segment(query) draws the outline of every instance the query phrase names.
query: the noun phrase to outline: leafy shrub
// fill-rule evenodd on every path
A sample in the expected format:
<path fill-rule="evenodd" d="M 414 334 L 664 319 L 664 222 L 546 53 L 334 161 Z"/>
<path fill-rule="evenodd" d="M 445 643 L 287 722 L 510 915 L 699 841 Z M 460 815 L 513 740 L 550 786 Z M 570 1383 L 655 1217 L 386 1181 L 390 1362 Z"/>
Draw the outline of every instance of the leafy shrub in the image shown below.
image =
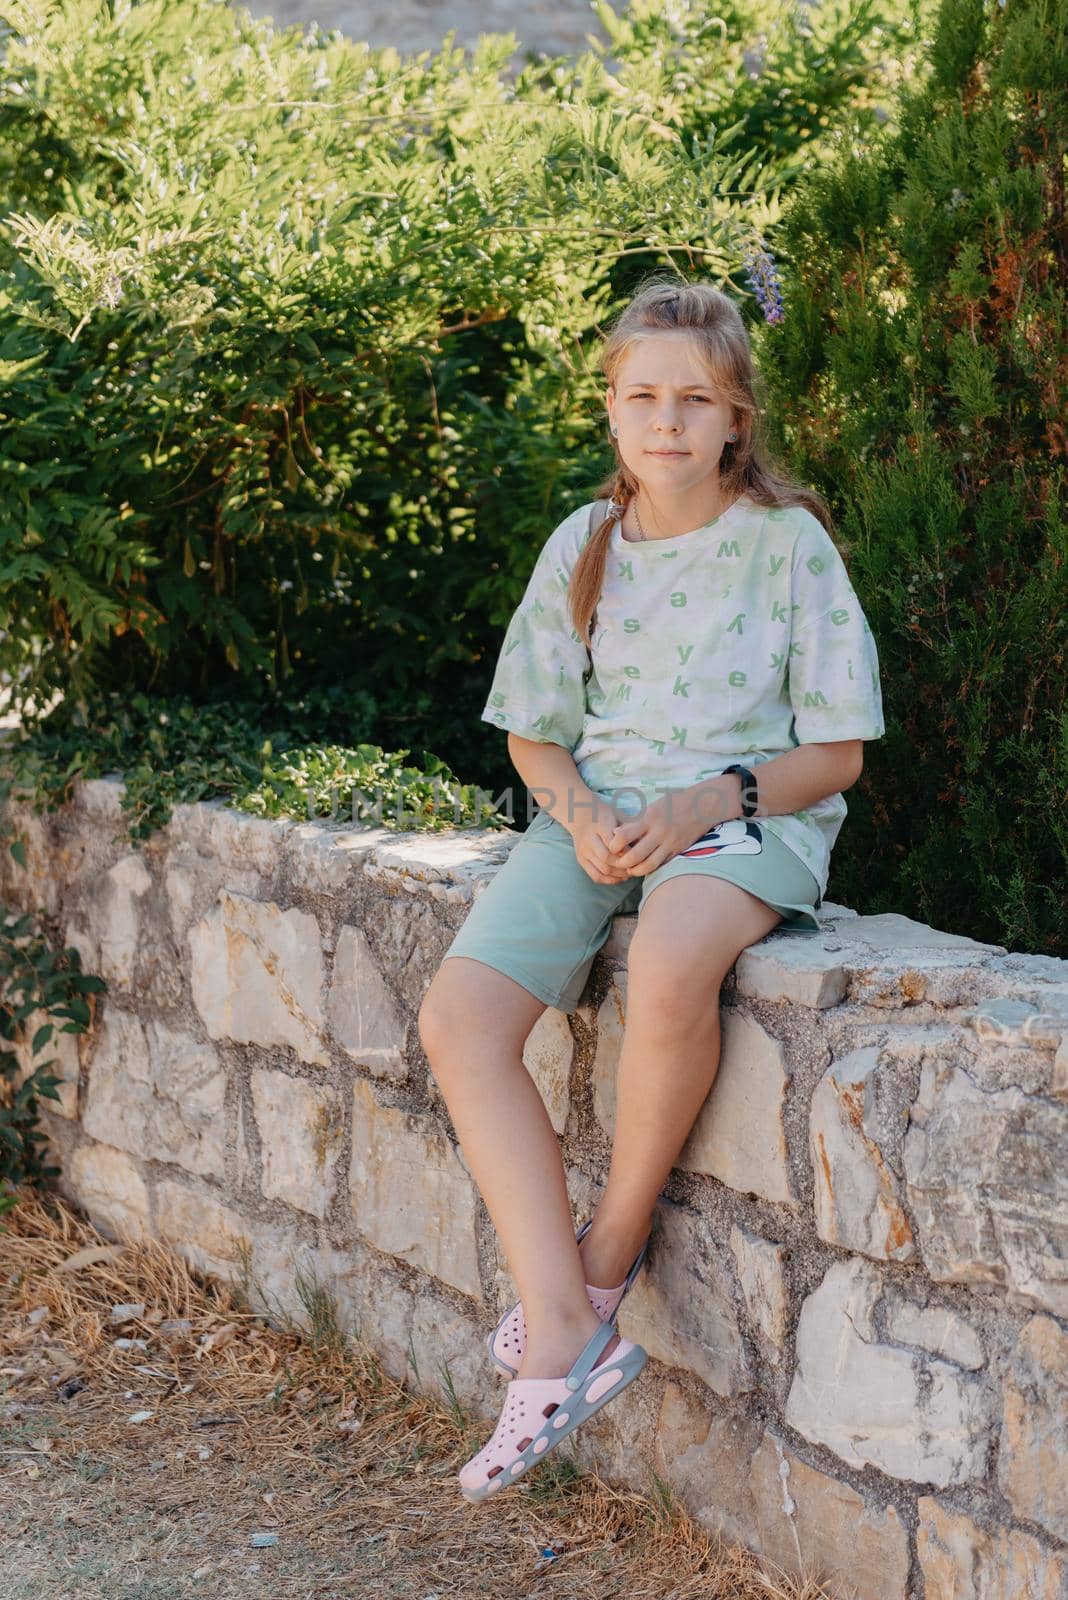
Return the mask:
<path fill-rule="evenodd" d="M 746 249 L 776 222 L 782 186 L 826 149 L 830 117 L 852 103 L 876 127 L 875 69 L 915 32 L 902 1 L 785 9 L 749 0 L 726 23 L 662 0 L 641 0 L 614 22 L 615 73 L 597 55 L 537 62 L 506 79 L 514 36 L 485 36 L 476 47 L 405 59 L 314 28 L 277 32 L 214 0 L 148 0 L 128 5 L 4 0 L 9 31 L 0 92 L 0 168 L 9 202 L 0 238 L 0 666 L 25 704 L 136 688 L 200 698 L 299 684 L 370 686 L 395 715 L 430 686 L 434 705 L 477 713 L 488 657 L 550 522 L 580 500 L 604 468 L 601 407 L 585 349 L 637 275 L 675 259 L 738 287 Z M 763 31 L 777 78 L 756 79 L 745 49 Z"/>
<path fill-rule="evenodd" d="M 113 694 L 99 697 L 90 716 L 73 716 L 65 705 L 3 745 L 0 798 L 31 801 L 38 812 L 55 810 L 69 799 L 75 780 L 121 775 L 124 787 L 122 805 L 130 841 L 141 841 L 166 824 L 175 804 L 220 799 L 251 814 L 368 822 L 391 829 L 439 830 L 457 826 L 504 827 L 507 821 L 478 786 L 459 782 L 447 765 L 429 751 L 421 751 L 419 766 L 404 765 L 407 749 L 389 753 L 359 736 L 374 708 L 370 699 L 313 692 L 283 710 L 237 700 L 214 706 L 199 706 L 187 697 L 153 698 L 138 693 L 126 699 Z M 341 719 L 356 731 L 358 743 L 344 746 L 331 742 L 324 731 Z M 12 851 L 24 866 L 22 844 L 16 840 Z"/>
<path fill-rule="evenodd" d="M 30 915 L 16 917 L 0 906 L 0 1184 L 40 1184 L 57 1175 L 59 1169 L 46 1163 L 42 1147 L 48 1143 L 38 1124 L 40 1099 L 58 1100 L 59 1081 L 50 1070 L 57 1058 L 43 1059 L 23 1078 L 16 1053 L 3 1045 L 25 1042 L 26 1021 L 36 1013 L 44 1017 L 29 1042 L 30 1062 L 58 1033 L 85 1033 L 90 1021 L 90 1008 L 83 996 L 106 989 L 103 978 L 82 973 L 79 952 L 72 947 L 59 954 L 50 946 L 46 930 Z M 0 1192 L 0 1213 L 9 1208 L 13 1198 Z"/>
<path fill-rule="evenodd" d="M 888 700 L 887 737 L 868 748 L 864 778 L 848 797 L 852 816 L 835 856 L 835 897 L 874 910 L 897 910 L 984 939 L 1051 954 L 1068 954 L 1064 869 L 1068 830 L 1068 731 L 1065 658 L 1068 623 L 1068 532 L 1065 517 L 1065 263 L 1063 174 L 1068 133 L 1068 3 L 1018 0 L 1003 9 L 979 0 L 943 0 L 927 84 L 902 96 L 899 130 L 873 150 L 850 140 L 827 171 L 806 179 L 783 222 L 790 314 L 774 336 L 776 359 L 766 363 L 773 412 L 786 420 L 785 440 L 796 470 L 831 496 L 878 645 Z"/>

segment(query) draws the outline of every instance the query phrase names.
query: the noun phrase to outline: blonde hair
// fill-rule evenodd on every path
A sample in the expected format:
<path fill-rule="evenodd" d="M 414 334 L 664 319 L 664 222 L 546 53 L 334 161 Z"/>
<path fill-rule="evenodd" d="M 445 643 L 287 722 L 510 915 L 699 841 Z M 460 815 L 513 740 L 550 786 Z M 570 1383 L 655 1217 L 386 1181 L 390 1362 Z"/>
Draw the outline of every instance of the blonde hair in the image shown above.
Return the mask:
<path fill-rule="evenodd" d="M 621 363 L 631 345 L 665 331 L 685 330 L 690 335 L 720 394 L 733 408 L 738 441 L 724 445 L 719 467 L 719 481 L 731 501 L 744 494 L 766 507 L 804 506 L 832 533 L 832 521 L 825 502 L 818 493 L 788 480 L 770 464 L 761 438 L 757 392 L 760 383 L 753 366 L 749 338 L 736 304 L 711 283 L 657 278 L 646 282 L 615 322 L 601 349 L 598 366 L 614 388 Z M 611 531 L 640 486 L 623 461 L 616 445 L 617 467 L 597 488 L 594 499 L 610 498 L 615 507 L 592 531 L 572 571 L 567 591 L 572 624 L 589 651 L 592 624 L 603 584 Z"/>

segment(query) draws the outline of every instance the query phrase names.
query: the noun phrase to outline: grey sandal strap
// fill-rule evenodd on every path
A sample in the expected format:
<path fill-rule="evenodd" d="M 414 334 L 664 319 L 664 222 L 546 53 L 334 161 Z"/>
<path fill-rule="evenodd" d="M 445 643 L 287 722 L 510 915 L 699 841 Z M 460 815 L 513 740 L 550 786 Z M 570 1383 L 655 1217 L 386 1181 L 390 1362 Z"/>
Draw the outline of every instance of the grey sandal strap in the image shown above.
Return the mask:
<path fill-rule="evenodd" d="M 579 1389 L 596 1365 L 608 1343 L 617 1335 L 615 1327 L 610 1321 L 600 1325 L 588 1342 L 565 1378 L 567 1388 L 573 1392 Z"/>

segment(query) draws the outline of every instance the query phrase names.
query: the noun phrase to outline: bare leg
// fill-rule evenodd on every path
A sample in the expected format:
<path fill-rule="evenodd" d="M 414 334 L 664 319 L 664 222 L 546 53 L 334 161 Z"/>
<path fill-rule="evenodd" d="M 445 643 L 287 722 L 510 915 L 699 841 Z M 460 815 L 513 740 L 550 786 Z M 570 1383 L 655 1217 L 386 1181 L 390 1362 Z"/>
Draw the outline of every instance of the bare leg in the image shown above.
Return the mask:
<path fill-rule="evenodd" d="M 466 1159 L 500 1239 L 523 1304 L 528 1340 L 518 1375 L 525 1377 L 564 1376 L 600 1322 L 589 1300 L 578 1250 L 558 1140 L 538 1091 L 521 1059 L 525 1038 L 545 1006 L 513 980 L 474 959 L 457 956 L 443 961 L 420 1010 L 420 1034 Z"/>
<path fill-rule="evenodd" d="M 626 1026 L 617 1075 L 617 1108 L 609 1176 L 591 1228 L 580 1248 L 588 1283 L 607 1288 L 620 1284 L 649 1231 L 656 1201 L 714 1081 L 720 1058 L 719 994 L 722 981 L 743 949 L 762 938 L 781 920 L 780 914 L 740 887 L 725 880 L 694 873 L 667 879 L 648 896 L 630 949 Z"/>

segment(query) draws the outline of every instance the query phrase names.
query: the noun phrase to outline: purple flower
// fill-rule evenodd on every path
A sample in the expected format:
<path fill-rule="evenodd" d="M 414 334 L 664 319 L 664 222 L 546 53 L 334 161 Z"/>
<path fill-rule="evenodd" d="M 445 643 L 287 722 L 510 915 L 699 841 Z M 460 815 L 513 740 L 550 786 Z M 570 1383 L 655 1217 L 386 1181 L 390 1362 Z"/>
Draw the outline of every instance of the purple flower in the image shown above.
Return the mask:
<path fill-rule="evenodd" d="M 781 323 L 784 319 L 781 289 L 775 264 L 771 254 L 763 247 L 749 246 L 744 253 L 746 277 L 768 324 Z"/>

